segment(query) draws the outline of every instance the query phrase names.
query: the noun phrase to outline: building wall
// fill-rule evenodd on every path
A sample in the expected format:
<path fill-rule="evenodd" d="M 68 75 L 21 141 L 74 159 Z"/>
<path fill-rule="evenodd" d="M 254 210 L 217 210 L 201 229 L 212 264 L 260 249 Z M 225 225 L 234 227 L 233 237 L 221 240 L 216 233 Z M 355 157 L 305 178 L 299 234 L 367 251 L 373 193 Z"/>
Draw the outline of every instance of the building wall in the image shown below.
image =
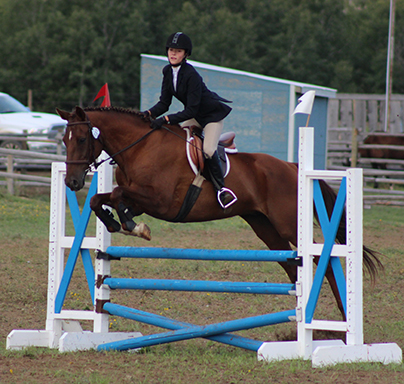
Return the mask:
<path fill-rule="evenodd" d="M 305 91 L 314 88 L 308 85 L 281 80 L 218 67 L 191 62 L 203 78 L 208 88 L 226 99 L 234 101 L 230 105 L 233 109 L 229 116 L 225 119 L 224 131 L 236 131 L 236 141 L 239 151 L 246 152 L 263 152 L 284 160 L 297 161 L 298 125 L 306 125 L 307 115 L 293 115 L 293 110 L 301 94 L 296 94 L 296 99 L 291 104 L 291 89 Z M 161 57 L 142 55 L 141 74 L 141 110 L 148 109 L 158 101 L 160 95 L 163 67 L 167 64 L 167 60 Z M 315 168 L 324 169 L 326 162 L 326 145 L 327 109 L 328 97 L 316 97 L 310 122 L 310 126 L 315 126 Z M 183 109 L 183 105 L 174 98 L 169 113 L 173 113 Z M 333 90 L 325 89 L 321 90 L 325 96 L 332 95 Z"/>

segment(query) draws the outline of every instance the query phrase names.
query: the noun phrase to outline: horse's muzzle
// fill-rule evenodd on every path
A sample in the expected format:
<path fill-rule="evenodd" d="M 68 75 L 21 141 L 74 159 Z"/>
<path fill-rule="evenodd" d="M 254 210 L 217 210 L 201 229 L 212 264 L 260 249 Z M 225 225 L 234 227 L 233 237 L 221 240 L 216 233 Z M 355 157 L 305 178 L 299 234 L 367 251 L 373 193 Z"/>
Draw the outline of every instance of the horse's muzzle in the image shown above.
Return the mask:
<path fill-rule="evenodd" d="M 70 188 L 73 191 L 77 191 L 81 190 L 84 186 L 85 182 L 85 175 L 80 179 L 79 179 L 75 177 L 67 177 L 65 178 L 65 182 L 66 186 Z"/>

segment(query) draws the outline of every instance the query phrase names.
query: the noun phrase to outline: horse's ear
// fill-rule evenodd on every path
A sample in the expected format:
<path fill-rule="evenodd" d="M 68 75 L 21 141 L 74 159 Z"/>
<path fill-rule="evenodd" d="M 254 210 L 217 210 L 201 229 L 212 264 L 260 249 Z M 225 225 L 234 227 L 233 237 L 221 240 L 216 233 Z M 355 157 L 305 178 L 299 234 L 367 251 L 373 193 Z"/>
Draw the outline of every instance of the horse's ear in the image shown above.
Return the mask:
<path fill-rule="evenodd" d="M 88 119 L 87 118 L 85 111 L 81 108 L 82 107 L 76 106 L 75 111 L 76 114 L 78 118 L 79 118 L 84 121 Z"/>
<path fill-rule="evenodd" d="M 69 120 L 68 119 L 70 115 L 70 113 L 66 111 L 61 110 L 57 108 L 56 107 L 56 111 L 61 118 L 65 120 Z"/>

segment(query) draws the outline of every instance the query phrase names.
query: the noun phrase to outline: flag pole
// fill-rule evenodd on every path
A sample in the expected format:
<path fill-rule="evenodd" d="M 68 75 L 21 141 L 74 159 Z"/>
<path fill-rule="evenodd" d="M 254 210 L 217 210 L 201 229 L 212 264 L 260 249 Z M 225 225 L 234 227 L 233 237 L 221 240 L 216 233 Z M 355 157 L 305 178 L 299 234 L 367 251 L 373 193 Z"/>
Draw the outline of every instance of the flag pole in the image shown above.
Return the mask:
<path fill-rule="evenodd" d="M 308 114 L 306 125 L 307 128 L 309 123 L 310 117 L 312 115 Z"/>

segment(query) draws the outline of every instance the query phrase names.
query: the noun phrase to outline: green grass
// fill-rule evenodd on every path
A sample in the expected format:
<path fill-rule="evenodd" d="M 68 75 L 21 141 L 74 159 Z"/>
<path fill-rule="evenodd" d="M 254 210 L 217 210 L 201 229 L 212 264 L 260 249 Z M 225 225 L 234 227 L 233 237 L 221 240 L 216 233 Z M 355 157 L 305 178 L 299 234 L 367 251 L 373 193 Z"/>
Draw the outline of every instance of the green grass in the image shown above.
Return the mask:
<path fill-rule="evenodd" d="M 312 370 L 310 362 L 299 360 L 269 363 L 258 362 L 255 353 L 199 339 L 148 348 L 137 354 L 112 352 L 98 353 L 93 351 L 61 354 L 56 351 L 42 348 L 29 348 L 23 351 L 6 351 L 5 338 L 12 329 L 44 329 L 46 316 L 47 270 L 49 224 L 49 202 L 42 198 L 20 198 L 0 195 L 0 237 L 2 246 L 0 253 L 0 334 L 3 341 L 0 345 L 0 383 L 192 383 L 316 383 L 339 383 L 360 382 L 389 384 L 404 382 L 404 365 L 358 364 L 346 364 Z M 364 211 L 365 243 L 385 253 L 382 257 L 386 270 L 373 289 L 366 277 L 364 285 L 364 317 L 365 339 L 366 343 L 395 342 L 404 348 L 404 297 L 404 252 L 402 248 L 402 238 L 404 226 L 404 209 L 397 207 L 376 207 Z M 114 291 L 111 295 L 114 302 L 197 324 L 204 324 L 290 309 L 296 304 L 293 298 L 281 296 L 237 295 L 198 293 L 144 292 Z M 221 280 L 288 282 L 286 276 L 280 267 L 273 263 L 184 262 L 172 260 L 139 260 L 123 259 L 112 264 L 112 275 L 126 277 L 149 277 Z M 153 239 L 150 244 L 135 238 L 114 235 L 112 240 L 114 245 L 265 249 L 241 218 L 213 222 L 189 224 L 171 224 L 143 216 L 142 220 L 152 228 Z M 78 261 L 65 303 L 68 309 L 91 309 L 91 304 L 82 265 Z M 262 340 L 289 340 L 295 336 L 295 323 L 240 332 L 241 335 Z M 110 316 L 111 331 L 140 331 L 145 334 L 156 333 L 155 328 L 125 319 Z M 327 285 L 323 289 L 316 315 L 340 318 Z M 91 322 L 82 322 L 83 329 L 91 329 Z M 71 219 L 67 226 L 72 230 Z M 331 336 L 318 334 L 322 338 Z"/>
<path fill-rule="evenodd" d="M 24 238 L 35 238 L 42 237 L 49 231 L 49 202 L 36 199 L 31 199 L 12 197 L 8 195 L 0 195 L 0 231 L 3 236 L 8 237 L 8 236 Z"/>
<path fill-rule="evenodd" d="M 396 227 L 394 226 L 400 227 L 404 225 L 404 214 L 403 216 L 404 209 L 400 207 L 392 206 L 379 206 L 375 205 L 370 209 L 364 209 L 364 224 L 366 228 L 380 227 L 380 225 L 388 224 L 389 226 Z"/>

